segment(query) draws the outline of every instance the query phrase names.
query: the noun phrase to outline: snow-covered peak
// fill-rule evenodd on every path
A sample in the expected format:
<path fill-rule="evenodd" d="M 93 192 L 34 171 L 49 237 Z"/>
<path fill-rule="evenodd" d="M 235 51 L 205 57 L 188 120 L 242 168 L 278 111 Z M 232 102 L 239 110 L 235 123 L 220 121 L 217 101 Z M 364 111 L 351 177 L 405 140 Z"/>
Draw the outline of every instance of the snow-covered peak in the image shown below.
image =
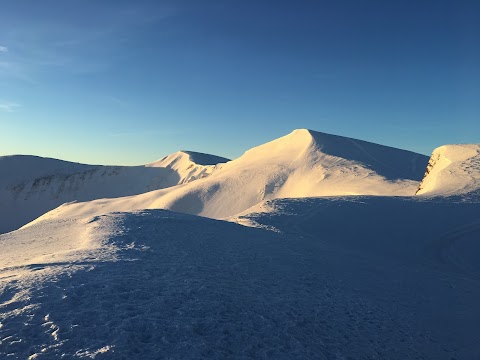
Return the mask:
<path fill-rule="evenodd" d="M 423 174 L 428 159 L 426 156 L 409 151 L 347 137 L 329 134 L 306 129 L 297 129 L 287 135 L 248 150 L 243 156 L 232 162 L 232 166 L 238 163 L 256 162 L 261 161 L 289 163 L 301 159 L 306 163 L 313 165 L 324 162 L 326 159 L 331 160 L 337 164 L 341 161 L 358 164 L 389 180 L 406 179 L 418 181 Z"/>
<path fill-rule="evenodd" d="M 205 166 L 197 171 L 195 165 L 188 169 L 200 181 L 186 182 L 180 181 L 180 185 L 127 198 L 99 200 L 88 203 L 78 203 L 60 207 L 37 220 L 87 215 L 92 216 L 114 211 L 128 211 L 140 209 L 169 209 L 174 211 L 220 219 L 231 217 L 248 209 L 265 200 L 280 198 L 327 196 L 361 195 L 408 196 L 414 195 L 428 160 L 427 156 L 357 140 L 300 129 L 285 136 L 249 150 L 239 158 L 212 169 L 211 175 L 203 179 Z M 187 157 L 180 154 L 173 154 L 164 160 L 163 166 L 178 166 L 183 169 L 188 164 Z M 189 179 L 190 174 L 175 170 L 182 178 Z"/>
<path fill-rule="evenodd" d="M 417 195 L 449 195 L 462 194 L 474 191 L 480 189 L 480 144 L 460 144 L 456 145 L 444 145 L 434 150 L 431 157 L 424 177 L 417 191 Z"/>
<path fill-rule="evenodd" d="M 246 151 L 243 156 L 235 161 L 258 161 L 266 158 L 271 159 L 290 160 L 304 153 L 312 144 L 313 138 L 310 130 L 304 129 L 297 129 L 289 134 L 253 148 Z"/>
<path fill-rule="evenodd" d="M 102 198 L 112 198 L 139 194 L 158 189 L 166 188 L 209 176 L 216 168 L 215 163 L 227 161 L 227 159 L 210 155 L 191 152 L 176 152 L 157 162 L 143 166 L 108 166 L 79 164 L 55 159 L 24 155 L 4 156 L 0 158 L 0 233 L 12 230 L 21 226 L 48 211 L 64 203 L 74 201 L 85 201 Z"/>
<path fill-rule="evenodd" d="M 175 171 L 179 177 L 178 183 L 184 183 L 208 176 L 216 169 L 218 164 L 229 162 L 229 159 L 213 155 L 189 151 L 184 151 L 182 150 L 168 155 L 161 159 L 152 163 L 145 165 L 146 167 L 165 168 Z"/>
<path fill-rule="evenodd" d="M 230 161 L 229 159 L 214 155 L 190 151 L 181 150 L 166 156 L 161 159 L 154 162 L 146 165 L 148 167 L 166 167 L 174 169 L 184 168 L 192 165 L 196 165 L 209 166 L 227 162 Z"/>

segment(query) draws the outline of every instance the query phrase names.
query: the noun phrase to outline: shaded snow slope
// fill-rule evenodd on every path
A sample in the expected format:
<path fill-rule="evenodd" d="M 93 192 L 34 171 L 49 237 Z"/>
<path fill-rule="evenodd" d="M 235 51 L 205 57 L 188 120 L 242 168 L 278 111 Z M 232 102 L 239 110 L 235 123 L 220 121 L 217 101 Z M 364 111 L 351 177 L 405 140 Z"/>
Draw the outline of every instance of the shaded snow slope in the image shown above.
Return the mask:
<path fill-rule="evenodd" d="M 376 358 L 475 359 L 480 358 L 480 346 L 477 341 L 480 330 L 480 308 L 476 305 L 480 299 L 480 201 L 457 196 L 426 201 L 419 198 L 379 197 L 364 197 L 285 199 L 268 201 L 258 206 L 259 212 L 237 217 L 237 222 L 269 229 L 291 237 L 300 237 L 300 241 L 316 243 L 319 250 L 318 261 L 341 278 L 344 285 L 355 290 L 360 298 L 365 296 L 377 303 L 389 308 L 403 318 L 400 323 L 409 323 L 410 333 L 403 341 L 408 342 L 416 337 L 425 340 L 411 345 L 414 355 L 391 350 L 386 353 L 367 356 L 356 354 L 352 358 Z M 387 338 L 383 327 L 378 329 L 376 338 Z"/>
<path fill-rule="evenodd" d="M 55 159 L 28 155 L 13 155 L 11 156 L 0 156 L 0 186 L 12 185 L 54 174 L 62 175 L 66 175 L 77 172 L 88 170 L 95 168 L 95 165 L 87 165 Z"/>
<path fill-rule="evenodd" d="M 166 157 L 172 162 L 160 161 L 144 166 L 107 166 L 87 165 L 33 156 L 8 156 L 0 157 L 0 233 L 10 231 L 19 227 L 50 210 L 64 203 L 74 201 L 84 201 L 102 198 L 111 198 L 143 193 L 153 190 L 172 186 L 206 176 L 213 171 L 214 166 L 198 164 L 193 161 L 189 152 L 179 152 Z M 209 164 L 213 161 L 226 159 L 208 155 L 195 153 L 194 158 Z"/>
<path fill-rule="evenodd" d="M 239 213 L 265 200 L 279 198 L 348 195 L 414 195 L 428 160 L 426 156 L 406 151 L 343 137 L 325 134 L 304 129 L 299 129 L 281 138 L 249 150 L 239 158 L 222 165 L 212 176 L 165 190 L 160 190 L 132 197 L 116 199 L 104 199 L 87 203 L 74 204 L 63 206 L 47 214 L 40 219 L 77 216 L 91 216 L 113 211 L 125 211 L 158 208 L 215 218 L 225 218 Z"/>
<path fill-rule="evenodd" d="M 417 195 L 449 195 L 469 193 L 480 189 L 480 144 L 464 144 L 460 145 L 448 145 L 442 146 L 434 150 L 431 157 L 424 177 L 417 191 Z"/>
<path fill-rule="evenodd" d="M 201 165 L 206 166 L 211 165 L 215 165 L 228 162 L 230 159 L 214 155 L 190 151 L 181 150 L 175 153 L 169 155 L 146 166 L 166 167 L 174 167 L 174 166 L 178 169 L 186 168 L 191 165 Z M 187 166 L 182 166 L 181 164 L 185 164 Z"/>
<path fill-rule="evenodd" d="M 45 221 L 0 237 L 0 357 L 47 359 L 67 358 L 126 359 L 180 358 L 185 359 L 432 359 L 479 359 L 478 335 L 480 331 L 480 268 L 476 260 L 480 254 L 480 204 L 439 200 L 425 201 L 420 198 L 346 197 L 271 200 L 262 205 L 267 212 L 251 214 L 237 219 L 277 230 L 272 231 L 159 210 Z"/>

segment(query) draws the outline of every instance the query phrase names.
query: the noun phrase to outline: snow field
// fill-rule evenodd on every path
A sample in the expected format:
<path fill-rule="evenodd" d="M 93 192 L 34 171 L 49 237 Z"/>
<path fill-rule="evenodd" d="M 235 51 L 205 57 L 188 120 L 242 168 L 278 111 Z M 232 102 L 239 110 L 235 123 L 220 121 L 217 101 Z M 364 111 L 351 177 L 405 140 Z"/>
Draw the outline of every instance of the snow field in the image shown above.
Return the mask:
<path fill-rule="evenodd" d="M 54 159 L 43 158 L 32 156 L 10 156 L 0 157 L 0 233 L 4 233 L 18 228 L 62 204 L 74 201 L 85 201 L 104 198 L 112 198 L 144 193 L 152 190 L 166 188 L 182 183 L 186 183 L 209 175 L 216 169 L 215 162 L 225 162 L 229 159 L 200 153 L 180 151 L 170 155 L 153 163 L 142 166 L 106 166 L 78 164 Z"/>
<path fill-rule="evenodd" d="M 265 205 L 271 211 L 244 216 L 257 223 L 276 228 L 276 232 L 160 210 L 150 210 L 131 213 L 115 213 L 88 219 L 87 226 L 106 230 L 103 237 L 91 242 L 93 248 L 67 254 L 73 260 L 18 266 L 23 272 L 3 279 L 0 355 L 12 354 L 17 357 L 125 359 L 159 358 L 320 359 L 475 359 L 480 354 L 475 335 L 479 333 L 480 313 L 476 305 L 480 299 L 479 270 L 464 253 L 479 254 L 478 203 L 456 203 L 375 197 L 333 198 L 274 200 Z M 18 242 L 26 231 L 46 233 L 47 221 L 1 237 L 0 241 Z M 434 227 L 424 226 L 423 214 L 430 214 Z M 63 221 L 65 232 L 76 223 Z M 55 240 L 58 230 L 49 232 Z M 350 219 L 349 227 L 343 224 L 344 219 Z"/>

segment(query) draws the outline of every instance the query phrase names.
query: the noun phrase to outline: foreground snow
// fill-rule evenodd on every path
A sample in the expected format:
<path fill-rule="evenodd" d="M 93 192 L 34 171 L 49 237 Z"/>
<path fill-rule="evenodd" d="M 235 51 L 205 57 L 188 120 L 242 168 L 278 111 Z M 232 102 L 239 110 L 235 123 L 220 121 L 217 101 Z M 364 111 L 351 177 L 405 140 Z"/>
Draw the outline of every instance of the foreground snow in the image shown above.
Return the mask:
<path fill-rule="evenodd" d="M 480 205 L 477 199 L 454 198 L 427 200 L 420 198 L 350 197 L 272 200 L 257 206 L 265 211 L 238 216 L 235 220 L 257 228 L 160 210 L 108 214 L 96 217 L 47 220 L 0 237 L 0 260 L 1 292 L 0 358 L 38 358 L 155 359 L 159 358 L 210 359 L 238 358 L 244 359 L 477 359 L 480 355 L 478 336 L 480 332 L 480 266 L 477 260 L 480 254 Z"/>

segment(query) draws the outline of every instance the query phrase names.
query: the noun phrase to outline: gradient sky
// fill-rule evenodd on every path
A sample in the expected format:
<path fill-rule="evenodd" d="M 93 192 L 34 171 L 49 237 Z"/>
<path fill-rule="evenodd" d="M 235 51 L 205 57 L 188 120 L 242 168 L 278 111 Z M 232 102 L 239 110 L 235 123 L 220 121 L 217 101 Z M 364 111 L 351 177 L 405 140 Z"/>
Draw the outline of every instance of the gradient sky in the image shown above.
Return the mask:
<path fill-rule="evenodd" d="M 32 154 L 89 163 L 138 164 L 149 162 L 182 148 L 236 158 L 249 148 L 286 134 L 298 127 L 362 139 L 428 154 L 436 147 L 446 143 L 480 143 L 480 1 L 357 1 L 177 0 L 173 1 L 67 0 L 2 0 L 0 4 L 0 155 Z"/>

